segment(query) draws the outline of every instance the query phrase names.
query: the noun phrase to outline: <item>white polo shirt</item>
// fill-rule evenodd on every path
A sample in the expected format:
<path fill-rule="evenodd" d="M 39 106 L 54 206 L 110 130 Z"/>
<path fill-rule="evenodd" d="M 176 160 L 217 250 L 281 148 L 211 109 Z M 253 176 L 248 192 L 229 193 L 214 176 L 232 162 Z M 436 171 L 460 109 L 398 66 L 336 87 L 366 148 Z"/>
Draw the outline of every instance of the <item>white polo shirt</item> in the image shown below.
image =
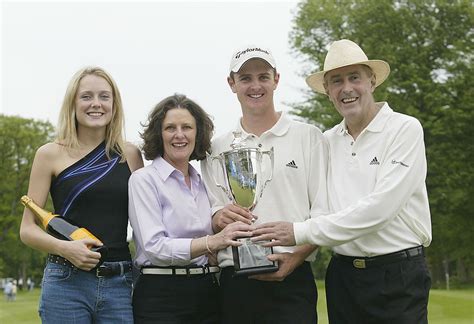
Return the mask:
<path fill-rule="evenodd" d="M 422 126 L 417 119 L 393 111 L 387 103 L 377 103 L 381 108 L 377 115 L 355 141 L 348 132 L 344 121 L 324 133 L 329 145 L 328 194 L 331 214 L 315 217 L 307 221 L 294 224 L 295 237 L 298 244 L 309 243 L 325 246 L 332 246 L 336 253 L 352 256 L 373 256 L 385 254 L 420 245 L 428 246 L 431 241 L 431 221 L 426 187 L 425 183 L 427 168 Z"/>
<path fill-rule="evenodd" d="M 267 222 L 277 221 L 300 222 L 309 218 L 311 208 L 314 214 L 324 213 L 320 210 L 327 211 L 326 173 L 327 169 L 327 146 L 320 130 L 314 126 L 293 121 L 283 111 L 278 121 L 270 130 L 265 132 L 259 137 L 244 131 L 239 121 L 236 130 L 242 131 L 242 137 L 249 147 L 258 147 L 263 150 L 274 149 L 274 159 L 273 178 L 267 185 L 253 212 L 258 217 L 257 224 Z M 216 165 L 213 170 L 209 159 L 201 162 L 201 172 L 210 198 L 213 214 L 227 204 L 231 203 L 222 189 L 216 186 L 216 178 L 219 183 L 224 183 Z M 212 157 L 231 149 L 230 145 L 233 140 L 233 134 L 230 132 L 212 141 Z M 231 248 L 219 252 L 218 258 L 220 267 L 233 266 Z M 275 247 L 273 252 L 292 252 L 295 247 Z M 315 252 L 306 259 L 310 261 L 314 260 Z"/>

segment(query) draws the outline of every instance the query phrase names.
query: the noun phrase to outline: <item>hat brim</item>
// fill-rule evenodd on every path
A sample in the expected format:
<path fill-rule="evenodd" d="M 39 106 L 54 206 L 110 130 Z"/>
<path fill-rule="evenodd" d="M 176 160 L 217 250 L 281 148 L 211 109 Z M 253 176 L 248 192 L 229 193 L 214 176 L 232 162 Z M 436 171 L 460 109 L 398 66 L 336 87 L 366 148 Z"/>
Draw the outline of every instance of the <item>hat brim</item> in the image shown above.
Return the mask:
<path fill-rule="evenodd" d="M 271 66 L 269 67 L 275 68 L 275 63 L 272 59 L 267 56 L 261 55 L 258 53 L 256 54 L 254 54 L 246 58 L 232 67 L 231 66 L 230 72 L 238 73 L 239 70 L 249 61 L 253 59 L 258 59 L 262 60 L 268 64 Z"/>
<path fill-rule="evenodd" d="M 306 82 L 310 88 L 319 93 L 326 94 L 326 90 L 324 87 L 324 78 L 325 74 L 329 72 L 338 68 L 355 65 L 366 65 L 370 67 L 374 73 L 376 77 L 376 82 L 375 87 L 376 87 L 383 83 L 386 79 L 390 73 L 390 67 L 388 63 L 382 60 L 368 60 L 366 61 L 358 62 L 347 65 L 342 65 L 335 68 L 317 72 L 310 75 L 306 78 Z"/>

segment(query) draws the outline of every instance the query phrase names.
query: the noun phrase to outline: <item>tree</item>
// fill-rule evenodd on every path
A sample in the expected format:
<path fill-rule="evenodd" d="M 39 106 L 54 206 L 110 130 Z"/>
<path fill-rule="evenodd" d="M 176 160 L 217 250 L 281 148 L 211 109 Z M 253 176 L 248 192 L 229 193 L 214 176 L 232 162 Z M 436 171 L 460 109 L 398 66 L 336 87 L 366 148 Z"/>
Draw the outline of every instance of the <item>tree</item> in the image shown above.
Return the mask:
<path fill-rule="evenodd" d="M 315 70 L 322 70 L 327 47 L 333 41 L 344 38 L 352 40 L 359 44 L 369 57 L 386 60 L 390 65 L 392 70 L 388 80 L 375 91 L 376 100 L 387 100 L 394 110 L 417 117 L 424 126 L 428 169 L 427 181 L 433 225 L 433 242 L 427 253 L 435 282 L 444 280 L 443 264 L 450 263 L 452 272 L 462 281 L 471 280 L 474 261 L 474 252 L 471 248 L 474 206 L 472 200 L 474 171 L 472 162 L 474 147 L 471 138 L 474 126 L 473 80 L 472 71 L 474 26 L 473 21 L 474 10 L 470 1 L 460 0 L 331 0 L 307 0 L 299 3 L 289 41 L 296 54 L 310 63 L 311 70 L 303 71 L 304 76 Z M 293 104 L 293 113 L 325 129 L 333 126 L 340 121 L 340 117 L 325 96 L 306 90 L 304 102 Z"/>
<path fill-rule="evenodd" d="M 25 247 L 21 242 L 19 236 L 19 227 L 21 220 L 23 208 L 19 201 L 20 197 L 27 192 L 30 171 L 35 152 L 38 147 L 52 139 L 54 128 L 50 123 L 12 116 L 0 115 L 0 150 L 1 154 L 0 163 L 0 214 L 0 277 L 8 277 L 23 278 L 23 282 L 26 282 L 26 275 L 41 278 L 41 270 L 44 264 L 44 254 Z"/>

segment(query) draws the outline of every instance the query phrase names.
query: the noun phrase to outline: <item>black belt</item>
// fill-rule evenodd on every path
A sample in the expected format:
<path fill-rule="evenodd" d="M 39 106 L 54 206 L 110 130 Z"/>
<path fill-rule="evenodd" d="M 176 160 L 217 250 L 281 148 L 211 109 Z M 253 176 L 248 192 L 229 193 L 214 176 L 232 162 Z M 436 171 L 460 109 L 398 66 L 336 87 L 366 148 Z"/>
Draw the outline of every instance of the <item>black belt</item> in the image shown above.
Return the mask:
<path fill-rule="evenodd" d="M 412 248 L 392 253 L 373 257 L 356 257 L 341 255 L 334 252 L 334 257 L 345 262 L 349 262 L 356 268 L 361 269 L 379 266 L 381 265 L 393 263 L 412 258 L 420 256 L 424 256 L 424 250 L 423 246 L 420 246 Z"/>
<path fill-rule="evenodd" d="M 132 265 L 131 261 L 121 261 L 119 262 L 108 262 L 104 263 L 88 272 L 93 273 L 98 277 L 109 277 L 117 275 L 121 275 L 128 272 L 132 271 Z M 75 266 L 71 262 L 61 256 L 49 254 L 47 260 L 53 263 L 75 268 Z"/>
<path fill-rule="evenodd" d="M 204 275 L 221 272 L 219 266 L 214 266 L 204 265 L 206 266 L 195 267 L 197 266 L 187 267 L 145 267 L 141 268 L 141 274 L 148 275 L 176 275 L 178 276 L 183 275 L 187 276 L 198 275 Z"/>

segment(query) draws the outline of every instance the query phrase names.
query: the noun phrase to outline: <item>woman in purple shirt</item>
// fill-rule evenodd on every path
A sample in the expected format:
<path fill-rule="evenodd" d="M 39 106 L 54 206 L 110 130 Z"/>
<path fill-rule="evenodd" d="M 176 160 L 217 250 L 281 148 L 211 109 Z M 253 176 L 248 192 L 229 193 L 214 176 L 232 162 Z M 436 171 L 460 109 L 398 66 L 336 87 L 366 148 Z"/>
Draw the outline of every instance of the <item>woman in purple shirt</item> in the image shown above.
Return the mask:
<path fill-rule="evenodd" d="M 220 233 L 213 235 L 211 224 L 211 209 L 206 190 L 199 174 L 190 164 L 189 160 L 203 160 L 210 148 L 210 141 L 214 126 L 206 112 L 197 104 L 183 95 L 175 94 L 158 103 L 149 116 L 148 122 L 142 135 L 144 142 L 143 150 L 146 159 L 153 160 L 152 164 L 133 173 L 129 182 L 129 215 L 136 247 L 135 265 L 141 270 L 133 295 L 134 323 L 219 323 L 218 284 L 215 276 L 219 271 L 218 266 L 212 266 L 217 251 L 230 245 L 235 246 L 240 244 L 233 238 L 245 236 L 250 236 L 249 225 L 237 222 L 228 226 Z"/>

